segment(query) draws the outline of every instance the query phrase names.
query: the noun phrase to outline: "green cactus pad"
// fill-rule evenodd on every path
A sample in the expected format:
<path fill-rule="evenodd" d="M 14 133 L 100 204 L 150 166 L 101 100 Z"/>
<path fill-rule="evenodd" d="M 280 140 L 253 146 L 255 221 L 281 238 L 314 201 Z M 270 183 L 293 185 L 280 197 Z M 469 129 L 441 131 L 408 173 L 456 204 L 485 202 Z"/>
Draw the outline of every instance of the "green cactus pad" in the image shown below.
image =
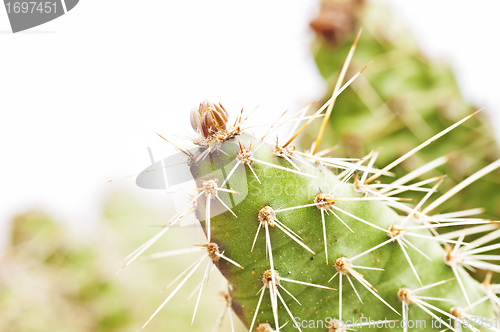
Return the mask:
<path fill-rule="evenodd" d="M 244 270 L 222 260 L 216 265 L 228 281 L 234 310 L 247 327 L 251 325 L 260 295 L 256 295 L 263 286 L 262 274 L 270 268 L 269 252 L 266 256 L 266 234 L 262 226 L 252 252 L 252 244 L 259 225 L 259 211 L 267 205 L 276 211 L 276 219 L 302 238 L 303 243 L 316 253 L 311 253 L 276 226 L 269 228 L 274 266 L 280 277 L 336 288 L 337 290 L 322 289 L 281 280 L 281 284 L 303 305 L 298 303 L 279 286 L 279 292 L 289 309 L 300 323 L 303 331 L 327 331 L 328 318 L 339 318 L 339 277 L 327 282 L 336 272 L 333 262 L 340 257 L 351 258 L 388 240 L 387 233 L 349 216 L 353 215 L 385 230 L 403 218 L 382 201 L 341 201 L 345 198 L 364 197 L 353 189 L 353 184 L 341 183 L 331 171 L 304 160 L 299 169 L 313 178 L 255 161 L 249 162 L 255 174 L 244 164 L 238 165 L 246 170 L 230 177 L 226 187 L 239 193 L 221 193 L 221 198 L 233 213 L 211 197 L 211 242 L 217 243 L 221 252 L 244 267 Z M 378 290 L 377 294 L 401 314 L 402 304 L 398 299 L 398 291 L 405 286 L 414 289 L 421 287 L 397 241 L 388 244 L 355 260 L 354 265 L 383 269 L 383 271 L 354 268 Z M 191 165 L 191 171 L 201 189 L 204 181 L 215 180 L 220 186 L 234 167 L 240 144 L 245 147 L 253 147 L 250 153 L 254 159 L 295 171 L 294 167 L 284 158 L 275 155 L 275 147 L 245 133 L 220 144 L 219 148 Z M 342 303 L 343 319 L 402 320 L 399 316 L 366 289 L 351 275 L 351 279 L 364 303 L 361 303 L 346 277 L 343 278 Z M 432 262 L 408 246 L 407 251 L 424 285 L 455 278 L 453 270 L 442 261 L 445 251 L 436 240 L 406 236 L 408 240 L 432 260 Z M 453 306 L 468 306 L 456 279 L 451 281 L 424 291 L 421 295 L 444 298 L 451 302 L 427 301 L 447 312 Z M 311 204 L 321 192 L 326 193 L 336 187 L 332 195 L 340 200 L 332 204 L 348 214 L 335 210 L 336 214 L 351 228 L 352 232 L 333 214 L 325 215 L 328 250 L 328 265 L 325 258 L 321 212 L 317 205 L 282 212 L 278 210 Z M 275 327 L 269 289 L 266 289 L 254 326 L 265 322 Z M 411 303 L 409 320 L 426 320 L 427 329 L 415 329 L 419 331 L 429 331 L 432 323 L 430 315 Z M 475 294 L 481 294 L 479 283 L 465 273 L 462 279 L 466 285 L 472 301 L 479 299 Z M 279 308 L 279 325 L 289 322 L 281 331 L 296 331 L 285 308 L 280 301 Z M 474 308 L 474 316 L 495 317 L 488 301 Z M 204 194 L 198 200 L 196 213 L 200 220 L 205 220 L 207 199 Z M 419 230 L 419 234 L 433 236 L 428 230 Z M 400 331 L 401 329 L 384 328 L 380 331 Z M 417 225 L 417 221 L 413 220 L 407 224 Z M 445 322 L 446 317 L 437 313 Z"/>

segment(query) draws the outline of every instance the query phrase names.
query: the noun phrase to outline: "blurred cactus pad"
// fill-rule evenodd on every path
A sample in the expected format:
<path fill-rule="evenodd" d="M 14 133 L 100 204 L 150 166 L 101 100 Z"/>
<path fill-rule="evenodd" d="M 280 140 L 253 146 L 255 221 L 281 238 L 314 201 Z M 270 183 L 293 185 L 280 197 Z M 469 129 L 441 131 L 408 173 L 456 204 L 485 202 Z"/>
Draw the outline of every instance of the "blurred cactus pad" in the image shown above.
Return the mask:
<path fill-rule="evenodd" d="M 336 156 L 360 158 L 372 150 L 382 147 L 378 160 L 381 165 L 385 165 L 432 135 L 476 110 L 474 106 L 467 103 L 462 96 L 451 68 L 445 63 L 426 57 L 412 37 L 411 33 L 395 20 L 384 6 L 365 1 L 322 0 L 319 15 L 310 23 L 317 35 L 312 50 L 319 71 L 329 85 L 325 100 L 331 97 L 342 66 L 359 29 L 363 28 L 347 77 L 351 77 L 353 73 L 373 61 L 367 70 L 337 99 L 320 149 L 338 144 L 338 149 L 332 153 Z M 447 179 L 438 190 L 444 192 L 477 170 L 499 158 L 500 150 L 486 111 L 434 143 L 431 147 L 406 160 L 396 172 L 398 176 L 408 171 L 446 154 L 452 158 L 448 163 L 429 174 L 447 174 Z M 479 180 L 441 206 L 438 211 L 448 211 L 451 207 L 463 209 L 484 207 L 487 216 L 492 217 L 500 215 L 500 171 L 497 170 Z M 302 141 L 304 148 L 309 148 L 315 137 L 310 136 Z M 478 192 L 489 196 L 487 201 Z"/>
<path fill-rule="evenodd" d="M 113 194 L 105 202 L 100 225 L 93 225 L 92 237 L 76 233 L 74 228 L 42 211 L 28 211 L 12 219 L 6 251 L 0 261 L 0 331 L 5 332 L 130 332 L 139 331 L 151 309 L 151 304 L 163 297 L 160 293 L 166 281 L 176 276 L 179 270 L 153 264 L 145 264 L 139 269 L 116 275 L 124 255 L 137 246 L 150 236 L 144 229 L 144 219 L 151 226 L 151 232 L 155 232 L 155 226 L 164 223 L 166 215 L 160 211 L 156 211 L 125 194 Z M 191 325 L 189 313 L 181 305 L 169 316 L 159 317 L 150 330 L 165 331 L 164 325 L 174 330 L 206 331 L 205 325 L 200 322 Z M 200 314 L 211 323 L 224 303 L 223 298 L 210 302 L 215 305 L 213 309 L 203 302 L 207 308 Z M 188 234 L 161 244 L 159 248 L 168 249 L 179 248 Z M 218 290 L 214 287 L 210 294 L 217 298 Z M 190 292 L 186 289 L 183 294 L 186 298 Z"/>

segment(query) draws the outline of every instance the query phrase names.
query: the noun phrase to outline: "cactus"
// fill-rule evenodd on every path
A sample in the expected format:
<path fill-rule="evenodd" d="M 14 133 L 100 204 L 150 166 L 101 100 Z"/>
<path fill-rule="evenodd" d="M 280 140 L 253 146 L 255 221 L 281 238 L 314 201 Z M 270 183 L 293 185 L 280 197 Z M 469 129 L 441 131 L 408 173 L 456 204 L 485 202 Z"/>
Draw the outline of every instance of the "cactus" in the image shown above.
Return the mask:
<path fill-rule="evenodd" d="M 334 102 L 362 74 L 366 67 L 356 73 L 343 85 L 353 53 L 359 39 L 359 33 L 337 78 L 333 95 L 312 116 L 304 117 L 308 107 L 285 120 L 280 117 L 260 136 L 244 128 L 249 115 L 239 114 L 234 122 L 229 122 L 229 114 L 221 104 L 205 102 L 191 112 L 191 123 L 196 134 L 190 144 L 194 149 L 174 144 L 171 138 L 160 137 L 177 148 L 185 156 L 185 166 L 194 178 L 196 186 L 189 204 L 170 220 L 158 234 L 129 256 L 125 268 L 189 214 L 195 215 L 204 231 L 206 241 L 189 248 L 155 254 L 153 258 L 196 252 L 201 255 L 170 284 L 178 283 L 145 324 L 144 328 L 177 293 L 198 270 L 204 270 L 202 279 L 192 294 L 196 299 L 192 322 L 196 319 L 200 298 L 213 270 L 217 268 L 227 281 L 226 304 L 213 329 L 219 328 L 227 314 L 234 332 L 232 313 L 238 316 L 249 332 L 298 331 L 344 331 L 349 330 L 414 331 L 445 330 L 500 331 L 495 324 L 500 310 L 499 289 L 492 281 L 493 272 L 500 272 L 500 266 L 494 264 L 500 257 L 491 253 L 500 248 L 500 223 L 477 216 L 484 211 L 476 206 L 460 205 L 456 212 L 438 213 L 471 184 L 500 168 L 500 158 L 467 177 L 458 174 L 460 180 L 438 193 L 447 181 L 436 169 L 450 161 L 454 146 L 447 137 L 458 131 L 469 140 L 477 134 L 470 124 L 480 116 L 470 112 L 452 123 L 449 116 L 443 129 L 440 124 L 428 126 L 433 133 L 417 132 L 423 142 L 415 147 L 398 147 L 393 159 L 387 160 L 395 148 L 372 149 L 363 156 L 340 155 L 328 156 L 334 149 L 323 142 L 326 151 L 318 151 L 320 139 L 329 135 L 325 130 Z M 301 152 L 291 144 L 305 129 L 326 113 L 323 126 L 319 128 L 312 151 Z M 264 140 L 276 129 L 291 120 L 300 122 L 307 120 L 284 144 Z M 370 121 L 360 124 L 364 131 L 378 135 L 398 129 L 382 117 L 380 122 Z M 483 270 L 487 277 L 479 283 L 468 272 Z M 421 150 L 428 155 L 419 163 L 409 163 Z M 481 317 L 480 323 L 471 327 L 472 317 Z M 149 167 L 140 176 L 149 175 L 154 168 Z M 399 143 L 392 138 L 386 141 L 390 146 Z M 341 127 L 347 121 L 330 121 Z M 385 82 L 389 87 L 395 83 L 386 78 Z M 448 143 L 435 146 L 443 140 Z M 473 152 L 480 156 L 479 148 Z"/>
<path fill-rule="evenodd" d="M 264 137 L 288 120 L 277 120 L 261 138 L 245 129 L 246 118 L 241 111 L 232 125 L 223 105 L 205 102 L 191 112 L 191 123 L 197 135 L 192 141 L 197 148 L 189 149 L 174 145 L 185 157 L 186 167 L 194 177 L 197 189 L 189 204 L 168 222 L 158 234 L 135 251 L 124 266 L 128 265 L 189 214 L 194 213 L 206 235 L 206 241 L 191 248 L 155 254 L 156 258 L 200 251 L 200 257 L 173 282 L 180 282 L 147 321 L 144 328 L 200 268 L 204 270 L 203 278 L 191 295 L 197 294 L 193 318 L 194 322 L 203 290 L 215 266 L 228 282 L 227 303 L 215 327 L 222 323 L 223 314 L 235 313 L 250 331 L 344 331 L 348 328 L 390 331 L 406 331 L 401 322 L 418 331 L 441 329 L 460 330 L 460 323 L 468 324 L 471 316 L 484 317 L 483 324 L 469 328 L 474 331 L 499 331 L 494 326 L 488 328 L 499 310 L 498 288 L 491 282 L 491 272 L 482 284 L 468 274 L 468 270 L 500 271 L 500 267 L 492 263 L 500 256 L 487 254 L 500 247 L 497 242 L 500 235 L 499 222 L 476 217 L 481 211 L 474 209 L 445 214 L 433 213 L 437 208 L 470 184 L 500 167 L 500 159 L 475 173 L 429 204 L 439 187 L 445 180 L 443 176 L 433 176 L 423 181 L 414 180 L 449 160 L 445 156 L 428 163 L 395 180 L 380 182 L 387 176 L 393 176 L 392 170 L 419 151 L 464 124 L 478 112 L 471 114 L 441 131 L 380 169 L 374 167 L 381 150 L 374 150 L 359 160 L 324 156 L 329 150 L 316 153 L 298 151 L 291 143 L 302 132 L 362 73 L 365 68 L 357 73 L 324 104 L 285 144 L 267 142 Z M 420 194 L 414 205 L 408 204 L 407 193 Z M 474 234 L 484 234 L 472 243 L 466 243 L 465 237 Z M 461 230 L 445 231 L 454 226 L 462 226 Z M 172 145 L 172 140 L 159 136 Z M 151 172 L 148 168 L 141 176 Z M 302 111 L 290 117 L 296 118 Z"/>

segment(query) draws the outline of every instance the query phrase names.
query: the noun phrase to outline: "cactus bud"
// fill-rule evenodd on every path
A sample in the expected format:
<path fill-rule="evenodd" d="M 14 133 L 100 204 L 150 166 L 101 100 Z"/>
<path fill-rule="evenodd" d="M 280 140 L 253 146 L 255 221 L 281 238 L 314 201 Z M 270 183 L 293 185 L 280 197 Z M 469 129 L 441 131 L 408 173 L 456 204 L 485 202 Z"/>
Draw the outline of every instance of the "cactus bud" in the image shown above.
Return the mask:
<path fill-rule="evenodd" d="M 216 134 L 221 131 L 225 131 L 227 128 L 227 122 L 229 118 L 228 114 L 224 108 L 221 104 L 217 104 L 206 101 L 201 103 L 197 109 L 192 109 L 190 117 L 192 126 L 194 130 L 201 134 L 204 138 L 208 138 Z"/>

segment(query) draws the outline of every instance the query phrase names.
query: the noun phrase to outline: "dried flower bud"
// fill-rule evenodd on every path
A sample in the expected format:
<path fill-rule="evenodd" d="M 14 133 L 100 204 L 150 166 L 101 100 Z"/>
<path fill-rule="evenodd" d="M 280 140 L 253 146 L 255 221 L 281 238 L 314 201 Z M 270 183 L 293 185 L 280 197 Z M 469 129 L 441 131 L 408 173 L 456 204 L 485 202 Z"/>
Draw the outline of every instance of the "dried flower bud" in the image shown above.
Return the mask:
<path fill-rule="evenodd" d="M 222 130 L 227 130 L 227 122 L 229 118 L 228 114 L 224 108 L 221 104 L 217 104 L 205 101 L 206 102 L 201 103 L 198 109 L 193 109 L 191 112 L 191 124 L 194 130 L 198 132 L 206 138 L 212 136 Z"/>

